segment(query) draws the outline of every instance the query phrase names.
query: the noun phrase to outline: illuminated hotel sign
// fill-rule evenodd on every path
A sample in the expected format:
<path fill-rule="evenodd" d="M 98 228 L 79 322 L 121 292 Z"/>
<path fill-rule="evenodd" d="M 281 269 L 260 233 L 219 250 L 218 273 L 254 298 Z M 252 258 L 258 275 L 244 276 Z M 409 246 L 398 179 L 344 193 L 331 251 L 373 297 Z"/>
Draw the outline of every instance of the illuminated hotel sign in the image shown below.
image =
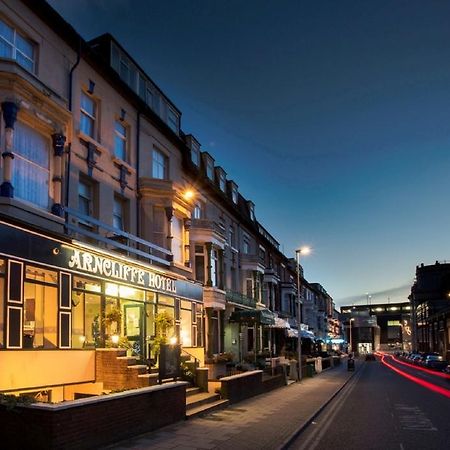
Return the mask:
<path fill-rule="evenodd" d="M 89 273 L 135 284 L 148 288 L 175 294 L 177 293 L 176 284 L 176 280 L 172 279 L 160 274 L 152 272 L 129 265 L 98 255 L 76 249 L 72 249 L 72 254 L 68 262 L 68 267 L 71 269 L 80 270 Z"/>

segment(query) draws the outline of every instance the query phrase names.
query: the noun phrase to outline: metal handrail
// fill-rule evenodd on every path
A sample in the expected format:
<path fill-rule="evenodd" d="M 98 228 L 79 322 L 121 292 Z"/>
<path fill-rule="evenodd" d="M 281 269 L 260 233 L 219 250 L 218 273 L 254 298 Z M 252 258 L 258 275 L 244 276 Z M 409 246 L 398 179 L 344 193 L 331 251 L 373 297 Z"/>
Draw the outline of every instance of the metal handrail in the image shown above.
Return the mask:
<path fill-rule="evenodd" d="M 227 289 L 225 290 L 226 294 L 226 299 L 227 301 L 250 307 L 256 308 L 256 299 L 248 297 L 238 292 L 232 291 Z"/>
<path fill-rule="evenodd" d="M 200 365 L 200 360 L 194 355 L 187 351 L 183 348 L 181 348 L 181 351 L 186 354 L 190 356 L 190 357 L 195 359 L 194 360 L 195 367 L 199 367 Z"/>

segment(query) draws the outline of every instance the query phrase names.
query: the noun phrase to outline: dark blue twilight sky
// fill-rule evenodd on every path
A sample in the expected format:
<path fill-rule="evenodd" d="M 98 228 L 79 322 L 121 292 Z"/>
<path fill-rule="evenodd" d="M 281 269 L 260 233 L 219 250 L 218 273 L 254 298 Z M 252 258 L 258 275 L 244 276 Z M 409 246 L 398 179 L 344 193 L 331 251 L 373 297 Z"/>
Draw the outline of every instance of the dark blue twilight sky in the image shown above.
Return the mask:
<path fill-rule="evenodd" d="M 450 217 L 449 198 L 450 140 L 450 2 L 442 0 L 330 0 L 326 1 L 172 0 L 158 1 L 120 0 L 53 0 L 49 1 L 86 40 L 110 31 L 182 111 L 182 129 L 193 134 L 237 183 L 243 196 L 254 201 L 258 220 L 278 239 L 286 255 L 293 255 L 296 247 L 308 243 L 315 251 L 303 261 L 307 280 L 321 282 L 338 304 L 366 302 L 366 291 L 372 294 L 372 302 L 405 301 L 417 264 L 450 259 Z"/>

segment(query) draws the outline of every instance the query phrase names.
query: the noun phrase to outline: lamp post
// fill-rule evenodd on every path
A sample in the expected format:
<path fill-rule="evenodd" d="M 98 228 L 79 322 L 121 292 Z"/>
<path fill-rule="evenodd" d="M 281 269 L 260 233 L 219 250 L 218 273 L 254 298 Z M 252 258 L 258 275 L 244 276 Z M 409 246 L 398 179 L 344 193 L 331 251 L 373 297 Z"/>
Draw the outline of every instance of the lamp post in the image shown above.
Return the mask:
<path fill-rule="evenodd" d="M 353 353 L 353 345 L 352 328 L 352 323 L 355 319 L 354 318 L 350 318 L 350 322 L 349 320 L 350 326 L 349 325 L 350 331 L 350 352 Z"/>
<path fill-rule="evenodd" d="M 301 341 L 301 310 L 300 277 L 300 254 L 306 255 L 310 253 L 310 249 L 307 247 L 302 247 L 302 248 L 295 250 L 296 260 L 297 287 L 297 311 L 298 333 L 298 362 L 299 366 L 298 377 L 298 381 L 301 381 L 302 377 L 302 364 Z"/>

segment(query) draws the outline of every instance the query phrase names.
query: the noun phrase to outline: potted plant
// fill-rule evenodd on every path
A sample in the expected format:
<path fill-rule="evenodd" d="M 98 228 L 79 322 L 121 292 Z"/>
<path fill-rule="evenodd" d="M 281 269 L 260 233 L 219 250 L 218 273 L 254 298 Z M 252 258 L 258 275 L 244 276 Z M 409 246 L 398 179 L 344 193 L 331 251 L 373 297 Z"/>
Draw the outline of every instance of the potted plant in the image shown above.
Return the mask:
<path fill-rule="evenodd" d="M 229 352 L 224 352 L 222 353 L 214 354 L 210 357 L 205 359 L 205 365 L 209 370 L 208 377 L 211 379 L 217 379 L 221 377 L 226 376 L 227 369 L 227 365 L 232 362 L 234 357 L 233 353 Z"/>
<path fill-rule="evenodd" d="M 174 320 L 172 316 L 170 316 L 168 312 L 163 310 L 155 315 L 155 337 L 152 342 L 152 350 L 155 356 L 156 360 L 160 352 L 160 346 L 163 344 L 167 344 L 168 340 L 168 331 L 172 328 L 174 324 Z"/>

